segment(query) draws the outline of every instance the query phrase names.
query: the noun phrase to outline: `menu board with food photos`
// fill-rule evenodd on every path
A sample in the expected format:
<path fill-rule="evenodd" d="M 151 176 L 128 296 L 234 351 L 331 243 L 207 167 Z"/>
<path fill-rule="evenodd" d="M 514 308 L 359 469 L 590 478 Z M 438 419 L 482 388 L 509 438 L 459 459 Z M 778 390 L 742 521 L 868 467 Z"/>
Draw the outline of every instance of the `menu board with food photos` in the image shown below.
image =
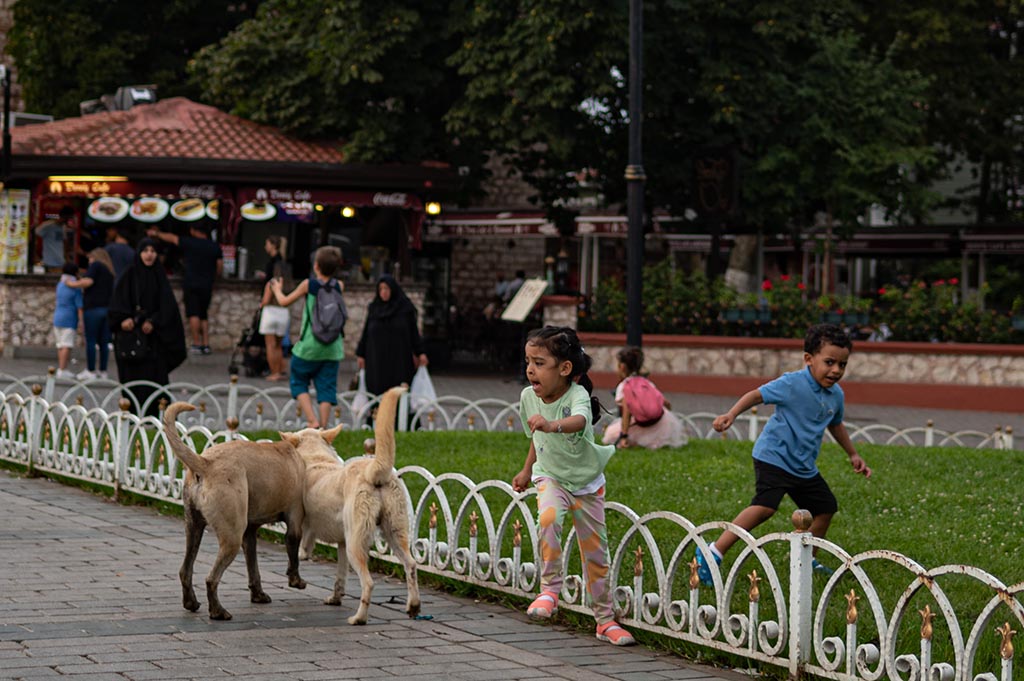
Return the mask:
<path fill-rule="evenodd" d="M 22 189 L 10 189 L 0 192 L 0 273 L 9 274 L 23 274 L 28 272 L 29 220 L 30 191 Z"/>

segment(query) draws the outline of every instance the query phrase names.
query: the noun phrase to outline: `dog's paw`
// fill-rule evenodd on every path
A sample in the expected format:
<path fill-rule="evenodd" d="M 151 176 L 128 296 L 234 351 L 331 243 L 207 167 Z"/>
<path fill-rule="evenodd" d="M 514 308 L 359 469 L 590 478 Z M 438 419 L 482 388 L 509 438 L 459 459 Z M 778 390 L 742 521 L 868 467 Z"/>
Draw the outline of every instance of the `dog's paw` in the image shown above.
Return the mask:
<path fill-rule="evenodd" d="M 324 600 L 324 604 L 334 606 L 340 606 L 342 601 L 340 597 L 332 595 Z"/>
<path fill-rule="evenodd" d="M 307 585 L 306 581 L 297 576 L 289 577 L 289 587 L 299 589 L 305 589 Z"/>
<path fill-rule="evenodd" d="M 192 601 L 187 600 L 183 602 L 183 607 L 187 610 L 191 612 L 195 612 L 199 610 L 200 604 L 198 600 L 193 599 Z"/>
<path fill-rule="evenodd" d="M 261 591 L 259 592 L 253 592 L 250 599 L 252 603 L 256 603 L 263 604 L 272 602 L 271 597 L 266 593 Z"/>
<path fill-rule="evenodd" d="M 407 614 L 410 618 L 414 618 L 420 614 L 421 609 L 421 605 L 419 601 L 409 604 L 406 609 Z"/>
<path fill-rule="evenodd" d="M 347 622 L 351 625 L 365 625 L 367 621 L 366 618 L 360 618 L 357 616 L 352 616 L 347 619 Z"/>
<path fill-rule="evenodd" d="M 211 620 L 226 621 L 232 619 L 232 615 L 227 611 L 222 608 L 218 610 L 211 610 L 209 616 Z"/>

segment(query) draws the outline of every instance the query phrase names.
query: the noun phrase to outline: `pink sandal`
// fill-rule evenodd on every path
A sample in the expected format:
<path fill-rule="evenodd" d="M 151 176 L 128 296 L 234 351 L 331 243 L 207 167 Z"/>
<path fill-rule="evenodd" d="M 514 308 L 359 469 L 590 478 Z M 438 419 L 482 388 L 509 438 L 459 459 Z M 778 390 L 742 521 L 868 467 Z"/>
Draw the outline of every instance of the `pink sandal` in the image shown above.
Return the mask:
<path fill-rule="evenodd" d="M 549 619 L 558 609 L 558 595 L 550 592 L 542 592 L 530 605 L 527 610 L 527 615 L 534 619 Z"/>
<path fill-rule="evenodd" d="M 596 632 L 596 638 L 601 641 L 608 642 L 616 646 L 628 646 L 635 645 L 636 641 L 629 632 L 624 629 L 614 621 L 602 625 L 598 625 Z"/>

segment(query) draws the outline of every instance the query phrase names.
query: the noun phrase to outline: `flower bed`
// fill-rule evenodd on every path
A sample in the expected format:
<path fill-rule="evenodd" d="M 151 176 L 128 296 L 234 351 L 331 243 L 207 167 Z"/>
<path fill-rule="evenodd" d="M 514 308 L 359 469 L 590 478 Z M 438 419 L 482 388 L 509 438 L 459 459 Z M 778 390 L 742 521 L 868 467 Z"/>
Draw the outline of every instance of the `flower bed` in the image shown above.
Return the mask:
<path fill-rule="evenodd" d="M 1017 344 L 1024 341 L 1024 324 L 1015 324 L 1013 313 L 984 309 L 978 299 L 961 299 L 957 280 L 916 281 L 905 287 L 887 286 L 879 289 L 874 297 L 812 297 L 798 278 L 784 275 L 775 280 L 765 280 L 759 293 L 739 294 L 727 287 L 722 280 L 710 281 L 701 273 L 683 274 L 666 261 L 644 269 L 643 302 L 643 332 L 661 334 L 751 336 L 801 339 L 810 325 L 824 321 L 843 325 L 860 337 L 874 336 L 877 340 Z M 620 281 L 608 280 L 599 285 L 593 297 L 581 312 L 580 330 L 596 332 L 625 332 L 627 309 L 625 288 Z"/>

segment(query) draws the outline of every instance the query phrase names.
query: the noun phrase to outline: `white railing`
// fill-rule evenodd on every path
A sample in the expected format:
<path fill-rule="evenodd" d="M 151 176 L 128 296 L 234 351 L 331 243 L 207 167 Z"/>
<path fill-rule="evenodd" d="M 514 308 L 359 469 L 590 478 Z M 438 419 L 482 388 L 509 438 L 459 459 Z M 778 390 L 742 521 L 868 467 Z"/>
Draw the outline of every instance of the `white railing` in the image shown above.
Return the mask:
<path fill-rule="evenodd" d="M 949 565 L 928 569 L 902 554 L 881 550 L 850 554 L 841 547 L 808 534 L 810 515 L 800 510 L 794 514 L 795 531 L 756 537 L 730 523 L 718 521 L 696 525 L 679 514 L 664 511 L 640 515 L 618 502 L 607 503 L 613 593 L 616 607 L 625 625 L 786 670 L 792 678 L 805 674 L 840 680 L 1011 681 L 1014 677 L 1013 635 L 1024 626 L 1024 581 L 1010 586 L 981 569 L 967 565 Z M 517 494 L 506 481 L 476 482 L 458 473 L 435 475 L 416 465 L 398 471 L 409 490 L 414 557 L 422 571 L 526 598 L 536 593 L 539 576 L 533 489 Z M 128 493 L 181 504 L 181 471 L 156 418 L 46 400 L 39 396 L 0 393 L 0 459 L 40 472 L 84 480 Z M 725 570 L 712 566 L 713 587 L 700 587 L 694 553 L 708 550 L 709 535 L 727 529 L 740 536 L 734 559 Z M 565 582 L 560 607 L 589 614 L 581 570 L 572 550 L 576 535 L 570 529 L 563 546 Z M 233 424 L 226 430 L 212 430 L 201 423 L 179 426 L 187 443 L 201 448 L 232 439 L 243 439 Z M 812 551 L 824 562 L 838 566 L 831 578 L 816 576 L 812 569 Z M 398 562 L 380 540 L 374 554 L 384 561 Z"/>
<path fill-rule="evenodd" d="M 121 399 L 129 399 L 129 409 L 135 413 L 159 412 L 158 404 L 179 400 L 195 404 L 199 409 L 181 417 L 187 425 L 202 425 L 212 430 L 234 427 L 240 431 L 293 430 L 303 428 L 305 422 L 287 387 L 258 388 L 239 382 L 233 376 L 229 382 L 208 385 L 180 382 L 164 386 L 142 381 L 121 385 L 111 380 L 92 380 L 85 382 L 55 378 L 53 373 L 43 376 L 16 377 L 0 373 L 0 392 L 24 396 L 40 395 L 48 402 L 61 402 L 112 413 L 121 408 Z M 466 430 L 521 432 L 517 403 L 491 398 L 471 400 L 455 395 L 440 396 L 434 401 L 413 405 L 406 393 L 399 405 L 399 429 Z M 1012 427 L 995 426 L 992 431 L 966 430 L 952 431 L 939 428 L 930 420 L 923 425 L 905 428 L 882 424 L 859 425 L 848 421 L 844 423 L 854 442 L 885 445 L 940 446 L 998 449 L 1012 449 L 1024 446 L 1016 442 Z M 738 417 L 736 425 L 724 434 L 715 433 L 711 425 L 717 414 L 708 412 L 677 413 L 688 437 L 702 439 L 723 438 L 754 441 L 767 421 L 755 408 Z M 368 428 L 368 422 L 379 401 L 377 397 L 346 391 L 337 394 L 338 405 L 334 410 L 334 420 L 351 429 Z M 130 390 L 137 386 L 147 386 L 154 391 L 141 405 Z M 600 433 L 612 420 L 603 414 L 595 429 Z M 825 433 L 826 441 L 833 442 L 831 434 Z"/>

